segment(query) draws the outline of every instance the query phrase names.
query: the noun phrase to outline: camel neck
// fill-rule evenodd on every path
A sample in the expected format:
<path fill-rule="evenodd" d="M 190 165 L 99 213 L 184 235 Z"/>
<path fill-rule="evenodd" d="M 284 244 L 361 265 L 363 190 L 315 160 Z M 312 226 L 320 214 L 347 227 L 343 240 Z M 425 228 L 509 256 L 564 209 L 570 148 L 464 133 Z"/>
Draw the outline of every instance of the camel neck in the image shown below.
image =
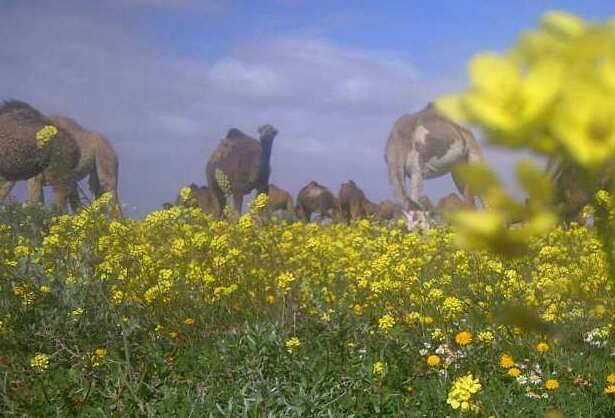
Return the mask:
<path fill-rule="evenodd" d="M 260 140 L 261 148 L 261 160 L 259 176 L 259 180 L 257 190 L 258 193 L 267 193 L 270 174 L 270 161 L 272 150 L 273 138 L 263 138 Z"/>

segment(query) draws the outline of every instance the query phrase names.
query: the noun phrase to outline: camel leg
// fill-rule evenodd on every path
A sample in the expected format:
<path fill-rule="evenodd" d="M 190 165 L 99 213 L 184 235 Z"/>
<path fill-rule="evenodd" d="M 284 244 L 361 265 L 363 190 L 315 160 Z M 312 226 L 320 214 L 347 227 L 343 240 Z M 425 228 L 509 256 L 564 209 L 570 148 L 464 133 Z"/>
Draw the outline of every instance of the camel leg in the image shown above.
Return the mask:
<path fill-rule="evenodd" d="M 409 178 L 409 192 L 407 202 L 405 202 L 406 210 L 417 210 L 421 211 L 425 209 L 421 206 L 421 199 L 424 193 L 424 181 L 421 167 L 419 159 L 419 155 L 415 150 L 409 153 L 407 158 L 404 172 L 406 173 Z M 402 187 L 405 187 L 405 175 L 402 179 Z"/>
<path fill-rule="evenodd" d="M 82 203 L 80 199 L 78 190 L 76 182 L 75 182 L 70 189 L 68 199 L 72 212 L 75 213 L 81 209 L 82 205 Z"/>
<path fill-rule="evenodd" d="M 43 189 L 44 185 L 44 177 L 40 174 L 33 177 L 28 180 L 27 185 L 28 202 L 32 204 L 38 204 L 43 205 L 45 204 L 44 191 Z"/>
<path fill-rule="evenodd" d="M 68 199 L 72 189 L 73 185 L 69 182 L 68 184 L 53 184 L 53 193 L 52 210 L 55 212 L 66 213 Z"/>
<path fill-rule="evenodd" d="M 241 215 L 242 210 L 243 196 L 241 193 L 237 192 L 233 194 L 234 208 L 236 212 L 240 215 Z"/>
<path fill-rule="evenodd" d="M 421 203 L 424 192 L 424 180 L 420 170 L 416 170 L 411 174 L 410 181 L 410 199 L 421 207 L 421 211 L 423 208 Z"/>
<path fill-rule="evenodd" d="M 16 182 L 15 181 L 11 181 L 5 180 L 6 179 L 0 177 L 0 202 L 3 202 L 9 194 L 14 186 Z"/>
<path fill-rule="evenodd" d="M 470 189 L 462 180 L 455 170 L 451 171 L 451 175 L 456 187 L 461 195 L 463 196 L 464 201 L 467 206 L 472 208 L 476 208 L 476 204 L 474 196 L 471 194 Z"/>

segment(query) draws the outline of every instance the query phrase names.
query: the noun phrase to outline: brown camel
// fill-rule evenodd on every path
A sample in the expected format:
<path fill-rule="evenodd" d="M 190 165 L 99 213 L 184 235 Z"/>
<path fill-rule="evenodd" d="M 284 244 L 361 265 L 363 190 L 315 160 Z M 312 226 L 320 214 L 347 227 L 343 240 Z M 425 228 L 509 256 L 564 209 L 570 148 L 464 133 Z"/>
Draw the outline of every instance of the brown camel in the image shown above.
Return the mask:
<path fill-rule="evenodd" d="M 379 203 L 374 203 L 368 200 L 366 204 L 366 210 L 367 216 L 373 217 L 377 220 L 382 221 L 389 221 L 402 218 L 402 209 L 400 205 L 390 200 L 385 200 Z"/>
<path fill-rule="evenodd" d="M 297 205 L 296 210 L 298 215 L 303 217 L 306 222 L 310 222 L 312 213 L 318 213 L 317 221 L 319 222 L 328 216 L 333 222 L 336 218 L 338 213 L 338 204 L 337 200 L 331 191 L 326 187 L 320 184 L 315 181 L 311 181 L 308 185 L 304 186 L 299 192 L 297 199 Z"/>
<path fill-rule="evenodd" d="M 70 134 L 76 142 L 80 152 L 80 159 L 72 174 L 77 182 L 88 176 L 89 189 L 95 198 L 99 198 L 102 194 L 107 192 L 111 193 L 115 208 L 121 216 L 122 212 L 118 196 L 118 182 L 119 162 L 116 153 L 108 139 L 102 135 L 85 129 L 71 118 L 63 116 L 50 116 L 53 125 L 62 129 Z M 30 201 L 37 203 L 44 203 L 43 186 L 49 183 L 43 174 L 32 178 L 28 182 L 29 196 Z M 76 182 L 68 197 L 72 211 L 77 211 L 81 206 L 81 201 Z"/>
<path fill-rule="evenodd" d="M 200 208 L 204 212 L 218 218 L 221 211 L 219 203 L 216 197 L 207 186 L 202 186 L 200 187 L 193 183 L 186 187 L 189 191 L 188 196 L 184 196 L 181 190 L 176 199 L 176 205 L 188 208 Z"/>
<path fill-rule="evenodd" d="M 221 211 L 224 207 L 226 199 L 225 193 L 218 182 L 216 176 L 216 171 L 221 171 L 229 181 L 230 192 L 233 196 L 234 209 L 240 214 L 244 196 L 256 188 L 257 193 L 268 193 L 271 169 L 270 164 L 271 153 L 274 139 L 278 131 L 269 124 L 258 128 L 259 140 L 252 138 L 235 128 L 230 129 L 225 137 L 211 155 L 207 163 L 206 172 L 209 187 L 220 203 Z"/>
<path fill-rule="evenodd" d="M 29 179 L 42 173 L 54 190 L 53 208 L 65 212 L 68 197 L 75 186 L 75 180 L 73 172 L 79 162 L 80 152 L 77 143 L 69 133 L 61 127 L 57 126 L 48 118 L 28 104 L 20 101 L 13 100 L 4 102 L 0 106 L 0 178 L 0 202 L 10 193 L 15 181 Z"/>
<path fill-rule="evenodd" d="M 362 190 L 358 187 L 354 181 L 350 180 L 347 182 L 342 184 L 338 195 L 339 203 L 339 210 L 341 218 L 347 223 L 349 223 L 353 220 L 357 220 L 366 217 L 370 203 Z"/>
<path fill-rule="evenodd" d="M 449 216 L 456 212 L 460 210 L 469 209 L 474 208 L 470 205 L 456 193 L 450 193 L 450 194 L 438 200 L 438 202 L 433 209 L 433 216 L 437 221 L 442 222 L 446 221 Z"/>
<path fill-rule="evenodd" d="M 279 210 L 287 212 L 289 214 L 294 214 L 294 208 L 293 199 L 290 194 L 290 193 L 283 189 L 273 184 L 269 184 L 269 202 L 272 213 Z"/>
<path fill-rule="evenodd" d="M 613 183 L 611 176 L 615 171 L 615 167 L 612 165 L 607 166 L 596 178 L 588 178 L 573 164 L 569 162 L 553 158 L 548 160 L 546 170 L 553 182 L 555 194 L 555 207 L 557 212 L 566 223 L 575 220 L 580 221 L 580 216 L 584 207 L 592 202 L 596 193 L 601 189 L 610 190 Z"/>
<path fill-rule="evenodd" d="M 478 143 L 470 131 L 456 124 L 436 111 L 431 103 L 426 108 L 416 113 L 404 115 L 397 120 L 394 125 L 386 146 L 385 157 L 388 167 L 390 180 L 397 198 L 402 204 L 404 211 L 415 210 L 422 211 L 426 210 L 421 203 L 424 179 L 436 178 L 446 174 L 451 173 L 456 186 L 467 202 L 475 207 L 475 198 L 480 200 L 479 196 L 473 196 L 468 188 L 462 182 L 453 170 L 459 163 L 473 163 L 483 161 L 482 154 Z M 406 177 L 410 177 L 410 190 L 408 194 L 405 184 Z"/>

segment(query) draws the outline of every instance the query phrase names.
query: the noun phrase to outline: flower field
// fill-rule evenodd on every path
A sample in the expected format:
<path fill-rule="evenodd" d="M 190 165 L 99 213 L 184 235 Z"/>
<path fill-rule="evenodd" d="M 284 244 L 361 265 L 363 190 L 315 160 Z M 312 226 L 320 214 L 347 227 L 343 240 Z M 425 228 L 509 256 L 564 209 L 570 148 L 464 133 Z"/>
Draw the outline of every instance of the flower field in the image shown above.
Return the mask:
<path fill-rule="evenodd" d="M 593 229 L 574 225 L 532 238 L 525 256 L 509 259 L 458 247 L 454 233 L 443 228 L 409 234 L 403 225 L 380 225 L 364 220 L 349 226 L 294 223 L 261 216 L 262 199 L 257 199 L 250 212 L 235 221 L 217 221 L 196 210 L 175 208 L 152 213 L 143 220 L 113 220 L 107 215 L 108 199 L 104 198 L 75 216 L 50 217 L 37 207 L 9 206 L 0 210 L 0 407 L 7 416 L 73 416 L 334 417 L 443 417 L 447 416 L 522 417 L 615 417 L 615 362 L 613 301 L 604 252 Z"/>

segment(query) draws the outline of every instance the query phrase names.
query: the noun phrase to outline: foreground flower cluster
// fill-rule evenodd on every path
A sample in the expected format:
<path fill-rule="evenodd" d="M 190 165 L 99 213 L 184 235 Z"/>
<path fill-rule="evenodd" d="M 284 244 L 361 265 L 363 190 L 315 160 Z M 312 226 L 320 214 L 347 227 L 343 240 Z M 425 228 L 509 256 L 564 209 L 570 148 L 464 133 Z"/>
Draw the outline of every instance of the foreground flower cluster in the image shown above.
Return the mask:
<path fill-rule="evenodd" d="M 23 369 L 12 367 L 14 379 L 23 379 L 23 372 L 37 376 L 67 367 L 98 375 L 124 360 L 136 361 L 126 338 L 134 338 L 135 350 L 160 350 L 165 367 L 172 367 L 184 347 L 198 346 L 213 332 L 234 335 L 237 325 L 262 323 L 273 324 L 282 332 L 275 344 L 275 356 L 285 356 L 290 371 L 299 366 L 291 362 L 313 362 L 325 354 L 318 341 L 328 337 L 339 342 L 349 362 L 339 364 L 341 374 L 349 366 L 379 389 L 401 387 L 405 397 L 425 396 L 439 387 L 436 404 L 479 415 L 514 395 L 545 408 L 580 391 L 612 403 L 614 370 L 604 365 L 613 357 L 613 302 L 605 273 L 605 258 L 593 231 L 584 227 L 559 228 L 531 242 L 529 254 L 513 261 L 456 248 L 454 234 L 443 228 L 424 233 L 407 233 L 402 226 L 382 226 L 363 221 L 350 225 L 314 225 L 261 218 L 257 212 L 249 212 L 236 222 L 217 221 L 197 210 L 176 208 L 152 213 L 143 220 L 109 220 L 107 199 L 103 198 L 77 215 L 54 218 L 36 234 L 29 230 L 29 219 L 15 219 L 0 226 L 0 263 L 2 304 L 0 338 L 15 343 L 6 351 Z M 67 336 L 72 336 L 74 348 L 68 348 Z"/>

